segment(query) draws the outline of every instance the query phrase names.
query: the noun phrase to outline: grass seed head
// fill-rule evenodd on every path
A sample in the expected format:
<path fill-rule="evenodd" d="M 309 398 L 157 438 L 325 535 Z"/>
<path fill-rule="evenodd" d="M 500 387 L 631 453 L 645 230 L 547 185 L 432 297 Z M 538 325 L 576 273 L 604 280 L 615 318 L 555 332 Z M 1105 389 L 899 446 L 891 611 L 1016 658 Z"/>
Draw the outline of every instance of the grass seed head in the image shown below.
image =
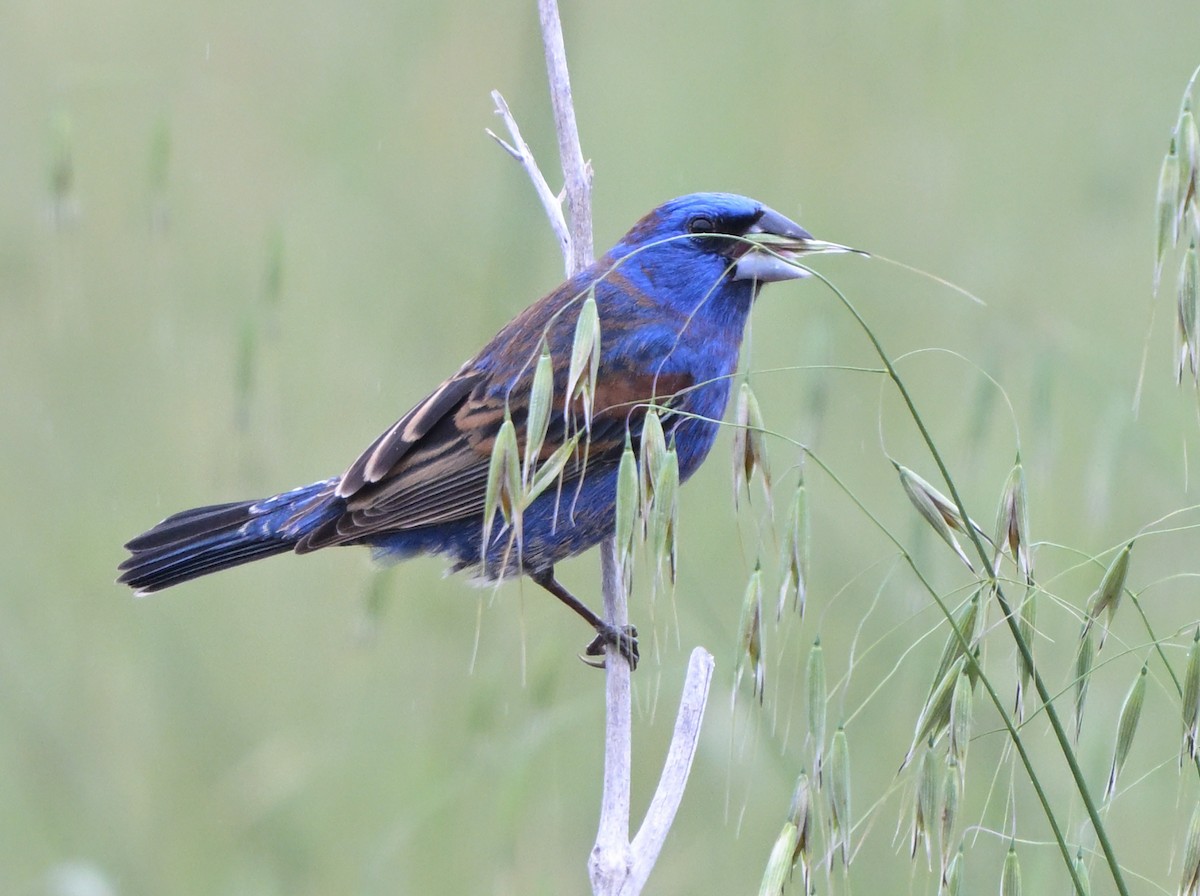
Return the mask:
<path fill-rule="evenodd" d="M 1108 631 L 1120 603 L 1125 587 L 1129 564 L 1129 560 L 1133 542 L 1129 541 L 1121 550 L 1108 567 L 1097 589 L 1088 602 L 1088 625 L 1103 614 L 1106 618 L 1103 624 L 1100 639 L 1096 649 L 1102 649 Z"/>
<path fill-rule="evenodd" d="M 1195 116 L 1192 111 L 1192 101 L 1184 100 L 1182 113 L 1175 128 L 1180 144 L 1180 163 L 1183 181 L 1194 177 L 1196 170 L 1196 164 L 1200 159 L 1200 132 L 1196 131 L 1196 123 Z"/>
<path fill-rule="evenodd" d="M 482 551 L 486 555 L 498 510 L 512 526 L 519 544 L 521 533 L 521 490 L 520 453 L 517 440 L 515 425 L 506 408 L 505 418 L 498 431 L 490 457 L 485 496 Z"/>
<path fill-rule="evenodd" d="M 575 329 L 563 411 L 565 425 L 570 423 L 570 410 L 574 402 L 579 399 L 583 412 L 585 429 L 590 432 L 599 367 L 601 343 L 600 321 L 593 286 L 581 306 Z"/>
<path fill-rule="evenodd" d="M 1167 249 L 1177 245 L 1179 228 L 1180 208 L 1178 199 L 1181 179 L 1180 162 L 1175 139 L 1172 138 L 1168 152 L 1164 158 L 1160 170 L 1156 203 L 1157 230 L 1156 237 L 1156 258 L 1154 278 L 1154 293 L 1157 294 L 1163 262 Z"/>
<path fill-rule="evenodd" d="M 1001 896 L 1021 896 L 1022 889 L 1020 869 L 1015 844 L 1010 844 L 1003 866 L 1000 892 Z"/>
<path fill-rule="evenodd" d="M 1178 357 L 1176 371 L 1177 382 L 1181 382 L 1186 367 L 1195 381 L 1200 373 L 1200 334 L 1197 327 L 1198 303 L 1200 299 L 1197 288 L 1200 281 L 1200 263 L 1194 239 L 1184 254 L 1179 271 L 1177 294 Z"/>
<path fill-rule="evenodd" d="M 1117 737 L 1109 776 L 1104 795 L 1105 802 L 1111 799 L 1115 791 L 1117 780 L 1128 757 L 1140 718 L 1145 696 L 1146 687 L 1147 668 L 1144 664 L 1126 696 L 1119 715 Z"/>
<path fill-rule="evenodd" d="M 961 845 L 943 869 L 939 889 L 939 896 L 961 896 L 964 858 Z"/>
<path fill-rule="evenodd" d="M 1077 853 L 1073 863 L 1073 867 L 1081 892 L 1081 896 L 1090 896 L 1090 883 L 1087 869 L 1087 865 L 1084 859 L 1082 848 Z"/>
<path fill-rule="evenodd" d="M 893 461 L 900 478 L 901 484 L 913 505 L 934 530 L 955 552 L 968 568 L 974 571 L 974 567 L 955 537 L 952 530 L 966 533 L 966 528 L 956 506 L 950 500 L 913 471 Z M 973 522 L 972 527 L 979 531 Z"/>
<path fill-rule="evenodd" d="M 1036 587 L 1028 586 L 1020 607 L 1018 623 L 1020 632 L 1032 655 L 1036 636 Z M 1033 669 L 1018 652 L 1019 670 L 1019 677 L 1023 686 L 1027 686 L 1032 675 Z"/>
<path fill-rule="evenodd" d="M 1090 674 L 1095 660 L 1095 642 L 1089 621 L 1084 623 L 1079 641 L 1077 645 L 1074 667 L 1075 678 L 1074 682 L 1075 692 L 1075 741 L 1078 743 L 1083 717 L 1084 708 L 1090 679 Z"/>
<path fill-rule="evenodd" d="M 656 408 L 651 407 L 647 411 L 644 418 L 640 440 L 640 454 L 639 463 L 641 494 L 644 503 L 649 503 L 654 497 L 654 482 L 666 461 L 667 445 L 659 413 Z M 648 517 L 648 507 L 642 510 Z"/>
<path fill-rule="evenodd" d="M 653 497 L 650 503 L 646 524 L 647 538 L 650 554 L 654 559 L 658 584 L 662 582 L 662 571 L 665 564 L 671 583 L 675 580 L 675 558 L 678 509 L 678 495 L 680 480 L 678 457 L 673 444 L 661 462 L 653 485 Z"/>
<path fill-rule="evenodd" d="M 619 462 L 616 495 L 615 520 L 615 535 L 619 563 L 624 567 L 631 556 L 633 551 L 639 516 L 638 475 L 637 464 L 632 447 L 630 435 L 627 431 L 625 447 Z"/>
<path fill-rule="evenodd" d="M 794 496 L 788 522 L 788 537 L 783 559 L 783 570 L 777 608 L 777 620 L 781 619 L 788 596 L 793 597 L 796 612 L 802 619 L 806 605 L 807 579 L 806 573 L 808 552 L 808 515 L 806 487 L 802 472 Z"/>
<path fill-rule="evenodd" d="M 947 865 L 954 842 L 957 820 L 962 801 L 964 785 L 964 776 L 961 768 L 952 754 L 947 756 L 943 779 L 939 837 L 941 844 L 943 868 Z"/>
<path fill-rule="evenodd" d="M 529 407 L 526 425 L 525 452 L 522 474 L 522 484 L 527 487 L 537 466 L 548 428 L 553 400 L 553 364 L 547 340 L 543 337 L 539 358 L 536 365 L 529 398 Z"/>
<path fill-rule="evenodd" d="M 973 649 L 977 644 L 982 632 L 984 616 L 981 612 L 982 588 L 978 588 L 953 620 L 954 629 L 948 634 L 934 679 L 934 687 L 939 682 L 957 659 L 965 655 L 964 639 L 968 648 Z"/>
<path fill-rule="evenodd" d="M 933 742 L 928 740 L 918 766 L 913 810 L 912 833 L 910 845 L 910 857 L 915 859 L 920 846 L 924 845 L 927 861 L 931 860 L 931 827 L 936 819 L 938 802 L 938 780 L 939 764 Z"/>
<path fill-rule="evenodd" d="M 830 843 L 831 852 L 830 859 L 832 863 L 832 852 L 839 849 L 843 865 L 848 867 L 850 860 L 849 838 L 852 829 L 850 799 L 850 759 L 847 739 L 844 726 L 839 725 L 833 737 L 829 757 L 829 799 L 831 834 Z"/>
<path fill-rule="evenodd" d="M 995 547 L 994 572 L 998 571 L 1000 553 L 1006 545 L 1027 583 L 1032 580 L 1032 568 L 1028 537 L 1029 530 L 1026 485 L 1019 454 L 1005 484 L 997 516 L 995 534 L 993 540 Z"/>
<path fill-rule="evenodd" d="M 827 718 L 827 687 L 825 666 L 820 638 L 818 637 L 811 648 L 806 667 L 807 713 L 808 735 L 813 745 L 815 761 L 815 773 L 819 787 L 821 779 L 821 761 L 826 734 Z"/>
<path fill-rule="evenodd" d="M 810 862 L 812 817 L 812 802 L 809 777 L 806 771 L 801 771 L 798 776 L 789 810 L 788 820 L 795 826 L 797 833 L 796 841 L 792 856 L 792 868 L 800 866 L 805 882 L 805 893 L 808 892 L 808 869 Z"/>
<path fill-rule="evenodd" d="M 794 851 L 798 834 L 796 826 L 790 821 L 786 821 L 771 851 L 760 887 L 759 896 L 782 896 L 785 883 L 792 868 L 791 857 Z"/>
<path fill-rule="evenodd" d="M 733 445 L 734 484 L 734 506 L 739 506 L 741 492 L 744 486 L 748 498 L 750 483 L 756 470 L 760 473 L 765 494 L 769 505 L 771 501 L 771 478 L 767 461 L 764 423 L 758 401 L 748 381 L 743 381 L 740 386 L 735 410 Z"/>
<path fill-rule="evenodd" d="M 965 669 L 955 682 L 951 702 L 949 728 L 949 749 L 961 768 L 965 769 L 965 765 L 968 746 L 973 703 L 973 684 Z"/>
<path fill-rule="evenodd" d="M 1185 841 L 1183 853 L 1184 857 L 1181 867 L 1181 880 L 1179 890 L 1179 896 L 1198 896 L 1200 892 L 1200 805 L 1197 805 L 1191 817 Z"/>
<path fill-rule="evenodd" d="M 966 656 L 960 655 L 934 684 L 926 700 L 918 720 L 913 742 L 902 766 L 907 766 L 915 750 L 929 738 L 938 739 L 951 721 L 951 709 L 956 685 L 965 668 Z"/>
<path fill-rule="evenodd" d="M 762 634 L 762 573 L 761 566 L 757 564 L 747 584 L 743 602 L 741 630 L 741 650 L 737 666 L 736 676 L 739 682 L 748 665 L 751 671 L 754 695 L 762 702 L 764 697 L 765 679 L 765 664 Z"/>
<path fill-rule="evenodd" d="M 1185 758 L 1196 759 L 1198 754 L 1198 725 L 1200 725 L 1200 625 L 1198 625 L 1188 655 L 1184 680 L 1181 712 L 1183 727 L 1183 746 L 1180 759 L 1181 765 Z"/>

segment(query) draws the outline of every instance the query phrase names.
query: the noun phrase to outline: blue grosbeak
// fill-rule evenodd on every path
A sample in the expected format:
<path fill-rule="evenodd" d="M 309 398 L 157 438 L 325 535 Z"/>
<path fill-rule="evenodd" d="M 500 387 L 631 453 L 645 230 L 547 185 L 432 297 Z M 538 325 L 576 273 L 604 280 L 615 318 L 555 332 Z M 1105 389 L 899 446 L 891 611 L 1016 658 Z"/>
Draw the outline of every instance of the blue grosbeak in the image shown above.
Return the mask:
<path fill-rule="evenodd" d="M 647 407 L 653 404 L 660 412 L 666 438 L 676 446 L 681 481 L 693 474 L 712 447 L 727 403 L 748 313 L 763 283 L 803 277 L 807 272 L 792 261 L 805 253 L 843 251 L 843 247 L 817 240 L 794 222 L 756 201 L 732 194 L 698 193 L 670 200 L 645 216 L 602 258 L 526 309 L 459 370 L 371 444 L 343 474 L 269 498 L 202 507 L 175 514 L 129 542 L 119 580 L 143 595 L 216 571 L 286 551 L 304 553 L 332 545 L 371 545 L 377 558 L 393 561 L 425 553 L 447 555 L 454 570 L 472 569 L 489 582 L 523 573 L 579 613 L 598 632 L 588 654 L 602 656 L 605 644 L 614 644 L 636 661 L 634 631 L 616 631 L 560 585 L 554 575 L 554 563 L 587 549 L 613 533 L 618 466 L 627 441 L 636 448 Z M 502 525 L 483 543 L 489 464 L 502 423 L 510 416 L 523 444 L 535 366 L 547 347 L 552 361 L 554 406 L 540 456 L 545 459 L 569 437 L 579 398 L 565 395 L 579 309 L 591 294 L 599 317 L 600 351 L 587 444 L 563 469 L 560 487 L 547 489 L 522 511 L 520 549 L 513 551 L 511 533 Z"/>

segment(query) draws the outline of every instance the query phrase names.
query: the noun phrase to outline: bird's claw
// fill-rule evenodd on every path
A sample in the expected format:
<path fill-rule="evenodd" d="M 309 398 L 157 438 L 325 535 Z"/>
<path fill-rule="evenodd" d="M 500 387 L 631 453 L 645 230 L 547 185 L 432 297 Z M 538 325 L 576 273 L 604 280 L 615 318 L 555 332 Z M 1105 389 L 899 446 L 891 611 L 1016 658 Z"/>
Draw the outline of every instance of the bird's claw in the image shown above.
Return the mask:
<path fill-rule="evenodd" d="M 586 657 L 605 657 L 609 646 L 613 646 L 628 662 L 631 670 L 635 670 L 639 659 L 636 627 L 629 625 L 622 628 L 607 626 L 597 629 L 597 635 L 585 650 Z M 604 660 L 593 661 L 581 656 L 582 661 L 596 668 L 605 668 Z"/>

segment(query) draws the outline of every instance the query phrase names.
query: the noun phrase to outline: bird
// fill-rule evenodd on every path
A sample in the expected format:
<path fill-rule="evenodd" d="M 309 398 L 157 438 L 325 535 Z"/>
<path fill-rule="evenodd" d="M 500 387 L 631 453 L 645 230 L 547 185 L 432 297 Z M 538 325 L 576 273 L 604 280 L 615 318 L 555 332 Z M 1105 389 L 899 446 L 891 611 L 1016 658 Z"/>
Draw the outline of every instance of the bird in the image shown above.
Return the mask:
<path fill-rule="evenodd" d="M 803 227 L 762 203 L 733 193 L 692 193 L 665 202 L 644 216 L 603 256 L 521 312 L 451 376 L 372 442 L 342 474 L 262 499 L 202 506 L 172 515 L 127 543 L 118 581 L 143 596 L 221 570 L 285 552 L 305 553 L 336 545 L 366 545 L 382 563 L 431 554 L 447 558 L 452 572 L 465 570 L 487 583 L 525 575 L 580 615 L 596 633 L 586 655 L 603 658 L 611 645 L 635 667 L 638 657 L 635 627 L 610 625 L 558 581 L 554 565 L 592 547 L 614 533 L 618 473 L 623 452 L 639 446 L 648 407 L 656 409 L 667 442 L 675 447 L 680 482 L 692 476 L 711 450 L 728 403 L 749 313 L 764 284 L 809 276 L 801 257 L 853 249 L 813 238 Z M 547 463 L 560 448 L 557 481 L 522 508 L 516 534 L 510 512 L 496 526 L 495 464 L 498 442 L 515 435 L 519 452 L 526 446 L 531 403 L 548 397 L 530 395 L 540 359 L 548 355 L 551 387 L 548 421 L 543 407 L 532 415 L 546 431 L 535 462 Z M 580 340 L 594 365 L 589 388 L 580 389 Z M 589 303 L 599 326 L 579 326 Z"/>

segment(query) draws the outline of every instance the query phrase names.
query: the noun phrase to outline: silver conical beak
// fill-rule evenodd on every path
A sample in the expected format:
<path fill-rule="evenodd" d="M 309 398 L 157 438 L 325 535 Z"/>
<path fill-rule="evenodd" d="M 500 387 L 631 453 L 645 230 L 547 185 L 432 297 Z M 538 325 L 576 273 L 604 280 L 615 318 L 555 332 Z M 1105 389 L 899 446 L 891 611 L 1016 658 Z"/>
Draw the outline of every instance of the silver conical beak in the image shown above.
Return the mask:
<path fill-rule="evenodd" d="M 752 243 L 734 264 L 733 279 L 772 282 L 808 277 L 811 273 L 801 266 L 800 257 L 814 254 L 853 253 L 866 255 L 867 253 L 842 245 L 815 239 L 799 225 L 772 209 L 766 208 L 757 222 L 747 230 L 745 236 Z"/>

